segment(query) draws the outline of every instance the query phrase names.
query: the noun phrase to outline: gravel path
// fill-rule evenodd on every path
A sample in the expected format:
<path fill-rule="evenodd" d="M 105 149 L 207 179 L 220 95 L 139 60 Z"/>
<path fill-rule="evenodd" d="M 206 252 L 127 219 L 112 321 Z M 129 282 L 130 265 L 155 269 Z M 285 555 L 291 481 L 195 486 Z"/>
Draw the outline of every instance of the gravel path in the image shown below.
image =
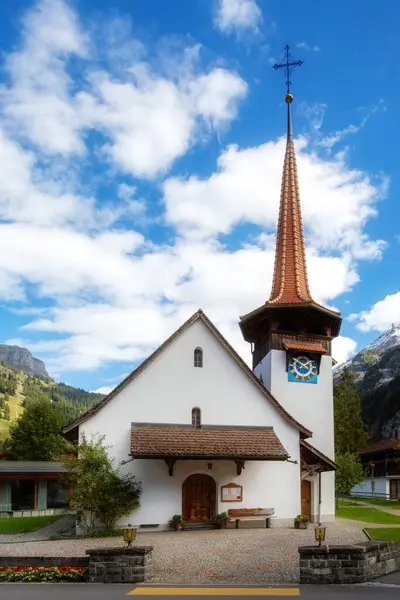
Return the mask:
<path fill-rule="evenodd" d="M 177 532 L 139 533 L 137 537 L 137 545 L 154 545 L 154 583 L 195 584 L 201 583 L 264 584 L 296 583 L 299 577 L 298 566 L 298 545 L 315 545 L 313 527 L 307 530 L 281 529 L 216 530 L 201 532 Z M 8 545 L 0 544 L 0 556 L 36 555 L 59 556 L 84 555 L 87 548 L 110 546 L 121 546 L 121 539 L 107 539 L 51 541 Z M 360 528 L 343 522 L 327 525 L 327 541 L 330 545 L 335 544 L 355 543 L 367 540 Z"/>

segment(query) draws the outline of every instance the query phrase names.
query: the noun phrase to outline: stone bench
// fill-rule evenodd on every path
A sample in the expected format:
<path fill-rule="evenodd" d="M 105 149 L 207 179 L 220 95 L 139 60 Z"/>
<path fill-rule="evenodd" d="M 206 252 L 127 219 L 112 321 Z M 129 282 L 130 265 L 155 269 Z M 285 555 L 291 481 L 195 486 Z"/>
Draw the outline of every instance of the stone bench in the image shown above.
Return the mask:
<path fill-rule="evenodd" d="M 274 514 L 274 509 L 251 508 L 247 509 L 244 508 L 240 509 L 228 509 L 228 521 L 231 522 L 236 521 L 236 529 L 238 529 L 240 521 L 254 521 L 265 520 L 266 528 L 270 528 L 270 519 Z"/>

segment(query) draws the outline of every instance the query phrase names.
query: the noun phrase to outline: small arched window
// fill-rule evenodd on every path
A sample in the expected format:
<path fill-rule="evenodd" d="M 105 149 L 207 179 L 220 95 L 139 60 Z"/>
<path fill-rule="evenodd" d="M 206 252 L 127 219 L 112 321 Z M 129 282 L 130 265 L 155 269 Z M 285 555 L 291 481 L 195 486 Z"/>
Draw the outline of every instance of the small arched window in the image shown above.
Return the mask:
<path fill-rule="evenodd" d="M 197 347 L 194 351 L 194 367 L 203 367 L 203 352 L 201 348 Z"/>
<path fill-rule="evenodd" d="M 199 407 L 194 407 L 192 410 L 192 427 L 197 429 L 201 428 L 201 411 Z"/>

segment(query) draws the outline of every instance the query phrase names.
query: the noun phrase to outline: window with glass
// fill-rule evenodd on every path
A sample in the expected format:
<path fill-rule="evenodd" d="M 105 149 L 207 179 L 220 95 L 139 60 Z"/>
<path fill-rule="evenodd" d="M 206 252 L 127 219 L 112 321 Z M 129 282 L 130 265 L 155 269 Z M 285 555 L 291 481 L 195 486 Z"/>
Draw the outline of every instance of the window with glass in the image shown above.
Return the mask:
<path fill-rule="evenodd" d="M 56 480 L 48 480 L 47 483 L 47 508 L 59 509 L 60 508 L 68 508 L 70 492 L 69 487 Z"/>
<path fill-rule="evenodd" d="M 192 410 L 192 427 L 197 429 L 200 428 L 201 428 L 201 412 L 199 407 L 194 407 Z"/>
<path fill-rule="evenodd" d="M 194 366 L 197 367 L 203 367 L 203 352 L 201 348 L 197 347 L 194 351 Z"/>
<path fill-rule="evenodd" d="M 17 479 L 11 481 L 11 502 L 13 511 L 30 510 L 34 510 L 35 496 L 35 481 L 32 479 Z"/>

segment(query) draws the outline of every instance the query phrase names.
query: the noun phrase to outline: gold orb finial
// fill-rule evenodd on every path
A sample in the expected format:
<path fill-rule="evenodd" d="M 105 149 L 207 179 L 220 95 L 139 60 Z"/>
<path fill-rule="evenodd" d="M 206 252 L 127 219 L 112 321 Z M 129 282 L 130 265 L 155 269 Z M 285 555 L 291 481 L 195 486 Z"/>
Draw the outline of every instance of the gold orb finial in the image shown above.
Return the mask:
<path fill-rule="evenodd" d="M 289 93 L 285 96 L 285 102 L 288 104 L 292 103 L 293 99 L 293 95 Z"/>

